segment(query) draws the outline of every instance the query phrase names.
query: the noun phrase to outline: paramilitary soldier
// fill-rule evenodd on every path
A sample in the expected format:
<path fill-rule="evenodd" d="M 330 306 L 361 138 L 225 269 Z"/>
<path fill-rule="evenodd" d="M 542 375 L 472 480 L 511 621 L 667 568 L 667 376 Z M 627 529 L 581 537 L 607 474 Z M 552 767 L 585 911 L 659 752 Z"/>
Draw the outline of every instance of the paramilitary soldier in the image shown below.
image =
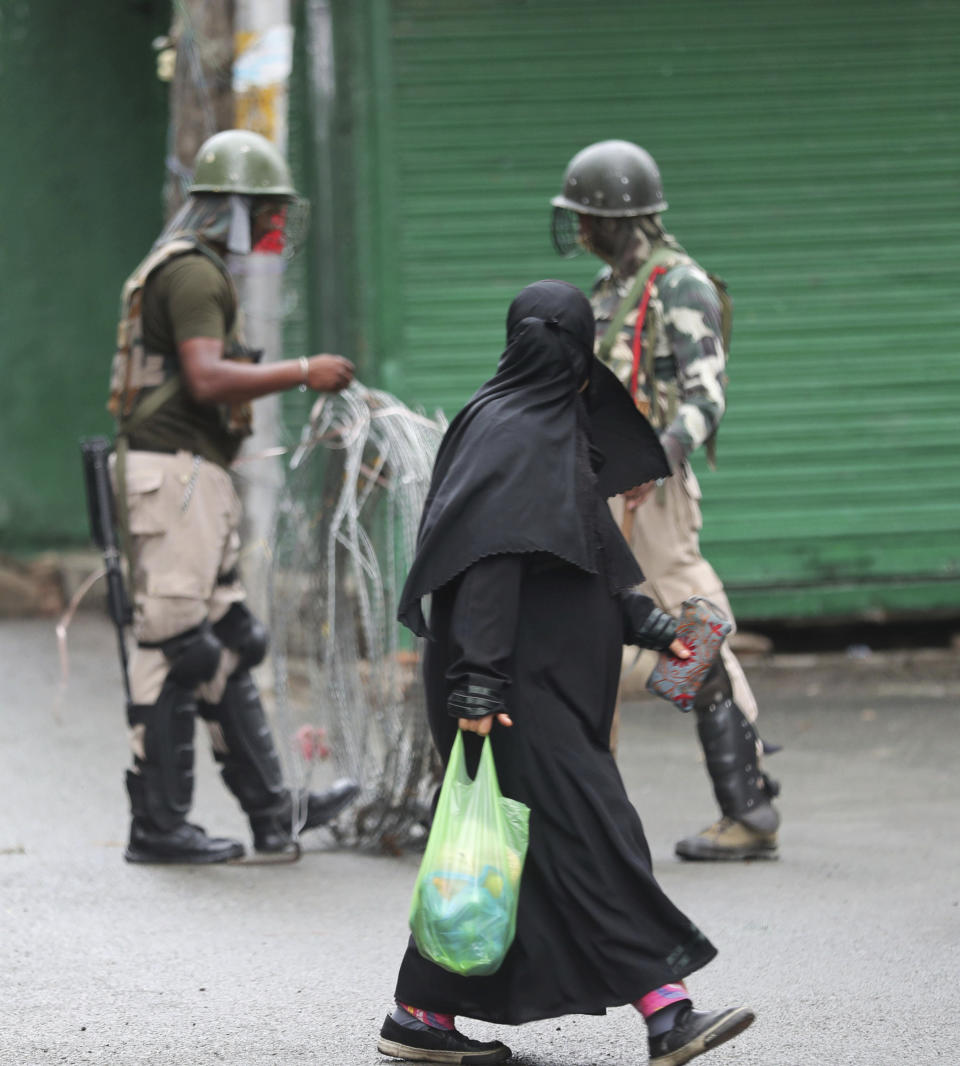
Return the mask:
<path fill-rule="evenodd" d="M 553 199 L 553 239 L 559 253 L 566 256 L 584 248 L 607 263 L 595 284 L 591 299 L 597 323 L 597 355 L 611 367 L 659 432 L 674 475 L 661 485 L 640 485 L 613 504 L 647 579 L 643 589 L 665 611 L 677 615 L 684 598 L 705 595 L 733 618 L 720 578 L 699 551 L 700 487 L 687 459 L 695 449 L 704 445 L 712 465 L 716 430 L 724 412 L 731 306 L 724 284 L 704 271 L 664 229 L 659 214 L 667 208 L 657 165 L 644 149 L 627 141 L 609 140 L 587 146 L 570 161 L 564 176 L 562 193 Z M 755 728 L 757 703 L 734 653 L 725 645 L 720 660 L 695 700 L 697 727 L 721 816 L 715 824 L 677 843 L 676 854 L 686 859 L 744 859 L 776 855 L 779 815 L 771 801 L 780 789 L 760 768 L 763 747 Z"/>
<path fill-rule="evenodd" d="M 305 807 L 305 829 L 326 823 L 356 796 L 358 785 L 344 778 L 327 791 L 294 798 L 283 783 L 280 763 L 251 671 L 265 656 L 268 632 L 246 607 L 238 570 L 241 506 L 228 470 L 251 426 L 250 400 L 301 385 L 317 391 L 338 391 L 352 382 L 353 365 L 338 355 L 317 355 L 259 365 L 240 335 L 237 293 L 224 260 L 227 253 L 241 254 L 280 243 L 276 228 L 300 205 L 284 159 L 266 139 L 249 131 L 227 130 L 212 136 L 199 150 L 189 197 L 124 286 L 109 407 L 117 422 L 116 484 L 120 528 L 126 532 L 133 588 L 135 649 L 131 658 L 129 720 L 134 762 L 126 777 L 132 815 L 127 861 L 209 863 L 241 857 L 244 846 L 230 839 L 214 838 L 186 820 L 192 803 L 195 715 L 206 720 L 223 779 L 249 818 L 257 852 L 283 852 L 291 842 L 293 800 Z"/>

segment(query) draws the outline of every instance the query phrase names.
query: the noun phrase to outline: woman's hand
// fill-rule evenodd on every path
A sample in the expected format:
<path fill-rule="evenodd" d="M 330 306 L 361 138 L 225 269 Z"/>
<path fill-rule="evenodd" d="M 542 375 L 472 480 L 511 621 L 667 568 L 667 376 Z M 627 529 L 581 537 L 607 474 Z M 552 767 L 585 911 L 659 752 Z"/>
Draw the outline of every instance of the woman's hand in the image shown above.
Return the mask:
<path fill-rule="evenodd" d="M 682 660 L 687 659 L 691 657 L 691 653 L 688 647 L 678 638 L 675 638 L 669 647 L 669 652 L 672 656 Z"/>
<path fill-rule="evenodd" d="M 487 736 L 493 727 L 494 717 L 501 726 L 511 727 L 513 723 L 509 715 L 505 713 L 499 713 L 495 715 L 491 714 L 480 718 L 458 718 L 458 725 L 461 730 L 476 733 L 481 736 Z"/>

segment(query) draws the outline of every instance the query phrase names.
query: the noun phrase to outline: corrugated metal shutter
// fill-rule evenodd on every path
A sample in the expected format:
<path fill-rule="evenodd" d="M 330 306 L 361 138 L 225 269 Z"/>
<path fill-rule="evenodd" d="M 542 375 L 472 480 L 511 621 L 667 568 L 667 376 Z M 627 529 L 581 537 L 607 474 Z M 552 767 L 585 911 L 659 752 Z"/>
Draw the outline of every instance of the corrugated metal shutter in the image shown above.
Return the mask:
<path fill-rule="evenodd" d="M 3 145 L 3 191 L 6 204 L 0 236 L 0 550 L 29 553 L 90 539 L 77 439 L 112 429 L 105 407 L 121 286 L 163 225 L 161 194 L 168 92 L 156 78 L 150 42 L 168 28 L 170 15 L 159 5 L 118 4 L 110 0 L 93 0 L 85 4 L 0 4 L 0 139 Z"/>
<path fill-rule="evenodd" d="M 736 304 L 729 410 L 720 434 L 720 472 L 702 475 L 706 493 L 704 546 L 745 617 L 960 605 L 960 450 L 956 445 L 960 383 L 957 360 L 960 217 L 958 213 L 958 15 L 955 3 L 834 2 L 717 4 L 711 0 L 629 5 L 609 0 L 498 2 L 380 0 L 364 15 L 337 8 L 340 43 L 350 31 L 354 55 L 367 50 L 362 92 L 367 119 L 359 166 L 361 261 L 368 293 L 362 337 L 385 385 L 413 404 L 453 412 L 492 371 L 501 348 L 506 307 L 520 287 L 542 276 L 564 277 L 588 288 L 597 261 L 560 261 L 549 246 L 549 202 L 570 156 L 587 143 L 612 136 L 636 140 L 654 153 L 664 176 L 670 228 L 696 257 L 728 280 Z"/>

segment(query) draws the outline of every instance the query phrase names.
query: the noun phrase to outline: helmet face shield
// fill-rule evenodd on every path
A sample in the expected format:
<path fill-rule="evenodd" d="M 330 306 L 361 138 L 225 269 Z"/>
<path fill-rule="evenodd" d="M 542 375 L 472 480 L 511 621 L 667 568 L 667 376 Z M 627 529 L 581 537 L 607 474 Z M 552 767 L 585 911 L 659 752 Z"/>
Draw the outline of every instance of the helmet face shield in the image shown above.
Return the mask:
<path fill-rule="evenodd" d="M 305 244 L 309 226 L 310 208 L 309 201 L 298 196 L 278 200 L 263 198 L 263 202 L 254 205 L 251 211 L 251 220 L 257 237 L 252 250 L 260 253 L 281 255 L 286 261 L 292 259 Z"/>
<path fill-rule="evenodd" d="M 286 203 L 283 215 L 283 225 L 282 234 L 283 240 L 282 255 L 287 261 L 295 257 L 305 245 L 309 229 L 310 213 L 310 202 L 305 198 L 297 196 L 292 198 Z"/>
<path fill-rule="evenodd" d="M 640 219 L 636 217 L 602 217 L 586 212 L 576 212 L 563 206 L 555 206 L 553 210 L 551 233 L 555 249 L 563 258 L 572 258 L 584 252 L 596 255 L 608 262 L 620 255 L 630 240 Z"/>
<path fill-rule="evenodd" d="M 552 242 L 558 254 L 564 258 L 572 258 L 582 253 L 585 249 L 580 239 L 580 220 L 577 213 L 568 208 L 554 206 L 553 211 L 551 229 Z"/>

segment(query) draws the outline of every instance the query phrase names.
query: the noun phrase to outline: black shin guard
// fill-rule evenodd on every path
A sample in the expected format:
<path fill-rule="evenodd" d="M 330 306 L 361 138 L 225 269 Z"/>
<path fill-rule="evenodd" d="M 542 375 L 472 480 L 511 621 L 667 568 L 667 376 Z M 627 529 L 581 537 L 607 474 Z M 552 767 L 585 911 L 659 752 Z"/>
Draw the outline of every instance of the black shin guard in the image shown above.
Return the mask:
<path fill-rule="evenodd" d="M 238 668 L 230 675 L 219 704 L 200 703 L 200 714 L 219 727 L 222 744 L 214 744 L 215 756 L 221 765 L 222 777 L 249 817 L 256 850 L 263 852 L 281 852 L 294 840 L 294 811 L 291 793 L 284 785 L 281 764 L 250 669 L 263 660 L 269 642 L 266 630 L 242 603 L 235 603 L 213 627 L 215 636 L 239 657 Z M 354 793 L 342 794 L 342 789 L 333 796 L 306 795 L 305 826 L 320 824 L 347 803 Z M 322 807 L 324 802 L 329 810 L 314 810 L 314 821 L 310 817 L 312 807 Z"/>
<path fill-rule="evenodd" d="M 249 671 L 242 668 L 228 679 L 220 702 L 215 705 L 200 703 L 200 713 L 205 719 L 218 725 L 224 745 L 214 745 L 214 756 L 220 764 L 223 779 L 250 818 L 256 835 L 258 820 L 276 820 L 289 838 L 291 831 L 291 808 L 289 791 L 284 787 L 281 763 L 266 718 L 256 685 Z"/>
<path fill-rule="evenodd" d="M 716 798 L 722 813 L 760 832 L 772 833 L 778 828 L 779 816 L 770 801 L 776 793 L 776 788 L 758 766 L 758 734 L 733 699 L 730 680 L 719 659 L 697 695 L 694 705 L 697 713 L 697 728 Z"/>
<path fill-rule="evenodd" d="M 194 775 L 194 722 L 197 705 L 193 694 L 168 678 L 155 705 L 129 705 L 128 718 L 131 727 L 142 727 L 142 757 L 135 755 L 134 770 L 127 772 L 127 785 L 133 817 L 144 821 L 157 830 L 164 831 L 172 830 L 185 821 L 192 802 Z"/>

